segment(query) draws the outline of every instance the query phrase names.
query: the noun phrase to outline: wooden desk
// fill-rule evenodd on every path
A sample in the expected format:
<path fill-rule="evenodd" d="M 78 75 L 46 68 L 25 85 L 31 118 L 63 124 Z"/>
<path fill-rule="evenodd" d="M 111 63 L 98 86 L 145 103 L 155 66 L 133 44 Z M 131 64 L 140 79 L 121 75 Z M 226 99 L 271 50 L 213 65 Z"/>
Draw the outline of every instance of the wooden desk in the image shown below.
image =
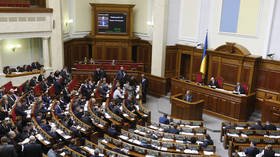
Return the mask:
<path fill-rule="evenodd" d="M 180 93 L 185 93 L 186 89 L 191 90 L 191 91 L 193 95 L 194 101 L 199 100 L 203 100 L 205 101 L 204 106 L 204 112 L 224 119 L 235 121 L 247 121 L 254 109 L 255 97 L 256 97 L 255 93 L 252 93 L 248 95 L 240 95 L 234 94 L 230 91 L 228 91 L 221 89 L 213 89 L 207 86 L 205 86 L 199 85 L 193 82 L 188 82 L 184 80 L 180 80 L 173 78 L 171 80 L 171 95 L 174 95 Z"/>
<path fill-rule="evenodd" d="M 188 102 L 182 99 L 183 95 L 184 94 L 178 94 L 171 96 L 171 102 L 172 106 L 171 111 L 171 116 L 175 118 L 187 120 L 202 120 L 202 112 L 203 108 L 204 100 L 200 100 L 193 102 Z"/>
<path fill-rule="evenodd" d="M 280 101 L 276 101 L 271 99 L 265 99 L 264 104 L 261 109 L 262 117 L 262 121 L 268 121 L 276 123 L 279 123 L 280 121 Z"/>
<path fill-rule="evenodd" d="M 43 73 L 46 71 L 44 70 L 40 71 L 42 70 L 34 70 L 30 72 L 19 72 L 8 74 L 6 74 L 6 77 L 10 78 L 15 77 L 20 77 L 24 76 L 38 74 Z"/>

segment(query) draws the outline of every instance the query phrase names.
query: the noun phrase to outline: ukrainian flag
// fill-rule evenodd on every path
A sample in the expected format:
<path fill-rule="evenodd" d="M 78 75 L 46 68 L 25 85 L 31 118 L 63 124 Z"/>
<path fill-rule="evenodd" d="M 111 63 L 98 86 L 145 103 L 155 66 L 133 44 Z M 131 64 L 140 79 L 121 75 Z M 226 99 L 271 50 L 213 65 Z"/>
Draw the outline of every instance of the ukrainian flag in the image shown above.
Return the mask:
<path fill-rule="evenodd" d="M 206 54 L 208 46 L 208 32 L 207 32 L 204 44 L 203 54 L 202 55 L 202 59 L 200 67 L 200 72 L 203 74 L 207 73 L 206 72 L 207 57 L 207 54 Z"/>

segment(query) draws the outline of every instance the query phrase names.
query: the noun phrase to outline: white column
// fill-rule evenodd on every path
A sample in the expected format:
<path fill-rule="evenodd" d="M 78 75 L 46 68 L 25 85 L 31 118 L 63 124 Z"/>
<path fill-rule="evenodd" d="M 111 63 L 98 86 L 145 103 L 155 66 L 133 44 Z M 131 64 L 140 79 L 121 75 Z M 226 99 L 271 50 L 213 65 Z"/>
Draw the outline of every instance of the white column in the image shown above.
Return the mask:
<path fill-rule="evenodd" d="M 53 10 L 53 28 L 50 39 L 50 55 L 51 67 L 54 69 L 52 70 L 57 70 L 62 69 L 64 64 L 63 47 L 63 43 L 62 20 L 62 16 L 61 1 L 59 0 L 48 0 L 46 1 L 48 9 L 49 8 L 52 8 Z"/>
<path fill-rule="evenodd" d="M 153 28 L 153 32 L 152 51 L 152 59 L 151 74 L 156 76 L 163 77 L 165 72 L 165 68 L 166 46 L 167 26 L 168 16 L 168 0 L 154 0 L 153 9 L 154 24 Z"/>
<path fill-rule="evenodd" d="M 45 38 L 47 37 L 43 38 L 42 39 L 43 44 L 42 42 L 43 52 L 43 64 L 45 68 L 49 68 L 50 67 L 49 54 L 49 41 L 48 43 L 49 39 L 48 41 L 49 38 Z"/>

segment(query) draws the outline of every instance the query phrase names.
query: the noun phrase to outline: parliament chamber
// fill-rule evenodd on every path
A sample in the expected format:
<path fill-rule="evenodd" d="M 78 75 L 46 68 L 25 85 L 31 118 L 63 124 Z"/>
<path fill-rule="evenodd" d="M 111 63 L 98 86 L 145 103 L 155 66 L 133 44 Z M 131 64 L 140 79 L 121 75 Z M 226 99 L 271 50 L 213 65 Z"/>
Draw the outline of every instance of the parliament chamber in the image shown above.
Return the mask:
<path fill-rule="evenodd" d="M 202 156 L 217 157 L 263 157 L 280 156 L 280 49 L 279 45 L 280 3 L 276 1 L 251 1 L 239 0 L 235 1 L 225 0 L 220 1 L 200 0 L 94 0 L 0 0 L 0 157 L 124 157 L 128 156 L 145 157 L 198 157 Z"/>

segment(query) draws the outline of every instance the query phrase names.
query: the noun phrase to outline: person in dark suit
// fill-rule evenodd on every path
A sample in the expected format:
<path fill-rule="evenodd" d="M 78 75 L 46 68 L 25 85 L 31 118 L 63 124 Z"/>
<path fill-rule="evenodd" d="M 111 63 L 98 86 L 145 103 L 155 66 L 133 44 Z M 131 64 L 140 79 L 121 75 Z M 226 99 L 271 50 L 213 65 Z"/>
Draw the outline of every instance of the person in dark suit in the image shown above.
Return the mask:
<path fill-rule="evenodd" d="M 6 88 L 2 87 L 0 89 L 0 99 L 5 95 L 5 91 L 4 93 L 5 89 Z"/>
<path fill-rule="evenodd" d="M 204 148 L 205 148 L 209 145 L 213 145 L 213 141 L 209 135 L 207 133 L 205 136 L 205 139 L 204 139 L 202 144 L 200 145 Z"/>
<path fill-rule="evenodd" d="M 256 157 L 257 154 L 259 154 L 259 151 L 256 147 L 256 143 L 252 142 L 251 141 L 250 145 L 251 146 L 245 149 L 245 154 L 249 157 Z"/>
<path fill-rule="evenodd" d="M 264 126 L 264 130 L 277 130 L 276 126 L 272 124 L 268 121 L 266 121 L 266 124 Z"/>
<path fill-rule="evenodd" d="M 174 127 L 171 126 L 167 131 L 169 133 L 175 134 L 179 134 L 180 132 L 179 128 L 178 130 L 177 127 L 178 129 L 177 125 L 172 126 Z"/>
<path fill-rule="evenodd" d="M 142 93 L 142 102 L 144 102 L 145 104 L 146 100 L 146 96 L 148 92 L 148 80 L 143 73 L 142 75 L 141 73 L 141 79 Z"/>
<path fill-rule="evenodd" d="M 29 144 L 25 144 L 23 147 L 23 152 L 24 156 L 29 157 L 42 157 L 43 149 L 42 151 L 41 145 L 36 143 L 36 140 L 34 136 L 30 136 L 30 142 Z"/>
<path fill-rule="evenodd" d="M 101 79 L 105 77 L 106 77 L 106 72 L 98 67 L 97 69 L 96 67 L 96 69 L 93 76 L 95 82 L 97 82 Z"/>
<path fill-rule="evenodd" d="M 40 82 L 44 80 L 45 80 L 44 74 L 40 74 L 37 79 L 38 82 Z"/>
<path fill-rule="evenodd" d="M 83 108 L 80 106 L 76 106 L 74 110 L 74 114 L 75 114 L 77 118 L 81 119 L 81 118 L 83 115 Z"/>
<path fill-rule="evenodd" d="M 47 125 L 47 121 L 44 119 L 42 120 L 41 121 L 40 127 L 47 132 L 51 131 L 51 127 L 48 123 Z"/>
<path fill-rule="evenodd" d="M 117 115 L 121 116 L 122 112 L 123 111 L 121 111 L 119 106 L 115 104 L 113 107 L 112 112 Z"/>
<path fill-rule="evenodd" d="M 265 147 L 265 148 L 263 152 L 263 156 L 261 157 L 275 157 L 275 152 L 276 151 L 272 150 L 272 145 L 268 145 L 266 146 Z"/>
<path fill-rule="evenodd" d="M 4 104 L 0 104 L 0 121 L 5 119 L 5 118 L 8 117 L 9 113 L 8 110 L 5 109 L 5 106 L 8 106 Z M 4 105 L 4 107 L 3 106 Z M 0 135 L 0 136 L 2 136 Z M 7 108 L 7 107 L 6 107 Z"/>
<path fill-rule="evenodd" d="M 40 82 L 40 85 L 43 92 L 44 92 L 48 89 L 47 80 L 44 80 Z"/>
<path fill-rule="evenodd" d="M 261 121 L 257 121 L 253 126 L 252 125 L 250 129 L 253 130 L 263 130 L 263 125 L 262 127 Z"/>
<path fill-rule="evenodd" d="M 63 98 L 64 102 L 68 104 L 69 103 L 71 98 L 70 97 L 70 93 L 67 87 L 65 87 L 62 92 L 63 92 Z"/>
<path fill-rule="evenodd" d="M 32 87 L 36 86 L 36 83 L 37 77 L 36 76 L 32 77 L 32 79 L 30 81 L 30 86 Z"/>
<path fill-rule="evenodd" d="M 34 92 L 32 91 L 30 91 L 26 97 L 26 104 L 32 104 L 35 100 Z"/>
<path fill-rule="evenodd" d="M 119 133 L 116 128 L 114 124 L 112 124 L 111 127 L 109 127 L 107 131 L 110 136 L 114 136 L 115 137 L 119 135 Z"/>
<path fill-rule="evenodd" d="M 64 114 L 63 116 L 62 110 L 59 104 L 59 102 L 55 107 L 55 116 L 56 114 L 59 118 L 63 118 Z"/>
<path fill-rule="evenodd" d="M 121 66 L 119 71 L 117 72 L 116 77 L 116 81 L 117 79 L 120 83 L 122 89 L 123 85 L 126 81 L 126 73 L 123 66 Z"/>
<path fill-rule="evenodd" d="M 24 69 L 22 67 L 18 66 L 16 68 L 17 72 L 24 72 Z"/>
<path fill-rule="evenodd" d="M 58 80 L 54 82 L 55 94 L 55 95 L 59 95 L 62 89 L 62 85 L 60 84 L 59 80 Z"/>
<path fill-rule="evenodd" d="M 64 67 L 61 71 L 60 73 L 61 77 L 67 80 L 71 79 L 68 77 L 70 77 L 67 67 Z"/>
<path fill-rule="evenodd" d="M 1 102 L 1 109 L 0 107 L 1 111 L 1 115 L 0 120 L 4 120 L 6 116 L 7 117 L 8 116 L 8 112 L 11 108 L 13 106 L 9 106 L 11 105 L 9 104 L 7 95 L 4 95 Z"/>
<path fill-rule="evenodd" d="M 55 78 L 53 72 L 51 72 L 49 76 L 47 78 L 47 82 L 49 86 L 55 82 Z"/>
<path fill-rule="evenodd" d="M 83 114 L 81 118 L 81 120 L 85 123 L 89 125 L 93 125 L 91 120 L 90 117 L 89 113 L 87 112 Z"/>
<path fill-rule="evenodd" d="M 7 66 L 3 68 L 3 73 L 6 74 L 11 74 L 11 71 L 9 66 Z"/>
<path fill-rule="evenodd" d="M 163 116 L 159 118 L 159 123 L 165 124 L 169 124 L 170 122 L 168 118 L 167 119 L 167 114 L 164 114 Z"/>
<path fill-rule="evenodd" d="M 241 86 L 239 82 L 238 81 L 235 87 L 234 92 L 240 94 L 245 94 L 245 89 Z"/>
<path fill-rule="evenodd" d="M 190 102 L 192 101 L 192 96 L 189 89 L 188 91 L 187 89 L 184 99 L 185 101 Z"/>
<path fill-rule="evenodd" d="M 8 99 L 8 103 L 10 107 L 13 106 L 13 105 L 15 102 L 17 98 L 14 93 L 14 91 L 15 90 L 11 89 L 8 94 L 7 97 Z"/>
<path fill-rule="evenodd" d="M 25 111 L 24 107 L 21 102 L 17 101 L 16 104 L 15 112 L 17 116 L 20 116 L 24 118 L 28 115 L 27 114 Z"/>
<path fill-rule="evenodd" d="M 102 157 L 98 154 L 100 154 L 100 152 L 98 148 L 97 147 L 94 151 L 94 153 L 92 157 Z"/>
<path fill-rule="evenodd" d="M 47 93 L 43 93 L 42 98 L 43 103 L 47 105 L 47 106 L 51 103 L 51 99 L 48 95 Z"/>
<path fill-rule="evenodd" d="M 210 83 L 209 81 L 208 86 L 214 87 L 218 88 L 218 83 L 213 76 L 212 78 L 211 76 Z"/>
<path fill-rule="evenodd" d="M 23 88 L 23 92 L 25 93 L 31 90 L 30 81 L 31 80 L 27 80 Z"/>
<path fill-rule="evenodd" d="M 135 108 L 134 104 L 135 104 L 132 98 L 132 96 L 127 96 L 129 97 L 125 100 L 125 104 L 128 110 L 132 112 L 134 112 L 136 108 Z"/>
<path fill-rule="evenodd" d="M 39 69 L 43 66 L 38 62 L 32 62 L 31 65 L 32 70 L 41 70 Z"/>
<path fill-rule="evenodd" d="M 1 138 L 0 152 L 0 156 L 3 157 L 17 157 L 17 155 L 16 150 L 14 146 L 10 144 L 8 144 L 8 138 L 4 136 Z"/>

